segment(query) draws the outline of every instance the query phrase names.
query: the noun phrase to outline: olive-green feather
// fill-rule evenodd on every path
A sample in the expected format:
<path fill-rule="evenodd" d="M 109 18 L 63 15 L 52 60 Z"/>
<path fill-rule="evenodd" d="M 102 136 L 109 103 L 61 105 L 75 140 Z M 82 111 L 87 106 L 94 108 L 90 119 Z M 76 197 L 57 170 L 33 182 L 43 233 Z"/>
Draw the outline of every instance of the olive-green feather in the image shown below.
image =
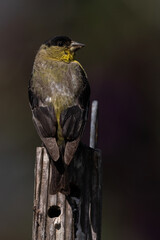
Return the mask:
<path fill-rule="evenodd" d="M 86 74 L 80 63 L 74 60 L 75 52 L 73 49 L 77 45 L 73 45 L 71 40 L 66 37 L 54 38 L 41 46 L 37 54 L 33 65 L 32 76 L 29 86 L 29 96 L 32 109 L 34 123 L 38 132 L 47 149 L 51 149 L 51 146 L 47 145 L 54 142 L 48 140 L 54 138 L 59 146 L 65 146 L 66 141 L 73 141 L 81 137 L 87 117 L 89 101 L 90 90 Z M 52 159 L 57 158 L 53 155 L 51 150 L 49 150 Z M 73 156 L 72 152 L 70 159 L 66 160 L 68 164 Z M 77 146 L 74 150 L 78 147 L 79 141 L 77 141 Z"/>

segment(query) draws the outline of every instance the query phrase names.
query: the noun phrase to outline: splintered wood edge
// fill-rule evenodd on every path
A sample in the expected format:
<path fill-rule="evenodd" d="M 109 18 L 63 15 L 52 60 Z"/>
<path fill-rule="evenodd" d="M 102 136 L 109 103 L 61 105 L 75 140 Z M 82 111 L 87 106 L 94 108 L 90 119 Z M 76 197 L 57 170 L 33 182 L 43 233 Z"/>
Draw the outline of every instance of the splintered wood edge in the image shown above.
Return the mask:
<path fill-rule="evenodd" d="M 48 195 L 49 175 L 49 159 L 45 148 L 41 147 L 37 147 L 36 152 L 36 156 L 35 171 L 34 191 L 34 207 L 33 220 L 32 239 L 35 240 L 45 240 L 46 238 L 46 225 L 47 207 Z"/>
<path fill-rule="evenodd" d="M 49 160 L 48 156 L 46 152 L 46 150 L 44 147 L 43 152 L 43 162 L 41 176 L 41 190 L 39 198 L 39 204 L 38 221 L 39 225 L 38 232 L 38 239 L 45 240 L 46 238 L 46 222 L 48 199 L 48 195 L 49 177 Z"/>
<path fill-rule="evenodd" d="M 98 101 L 94 100 L 92 103 L 91 113 L 91 117 L 90 132 L 90 142 L 89 146 L 92 148 L 96 148 L 97 142 L 97 137 L 98 133 L 97 135 L 98 129 L 97 130 L 98 118 Z"/>
<path fill-rule="evenodd" d="M 32 239 L 35 240 L 37 239 L 38 223 L 38 213 L 37 215 L 39 208 L 39 199 L 41 183 L 41 178 L 42 166 L 43 152 L 43 148 L 39 147 L 37 147 L 36 150 L 36 157 L 34 173 L 34 194 L 33 211 L 34 211 L 33 216 L 32 236 Z"/>

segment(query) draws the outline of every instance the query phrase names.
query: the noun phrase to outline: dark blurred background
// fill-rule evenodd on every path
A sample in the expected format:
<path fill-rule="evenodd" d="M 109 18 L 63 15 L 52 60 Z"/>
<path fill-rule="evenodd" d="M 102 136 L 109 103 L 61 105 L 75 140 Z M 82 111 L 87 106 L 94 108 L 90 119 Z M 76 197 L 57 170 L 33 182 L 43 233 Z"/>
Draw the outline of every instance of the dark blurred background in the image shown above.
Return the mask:
<path fill-rule="evenodd" d="M 98 147 L 102 149 L 103 155 L 103 201 L 102 240 L 153 240 L 160 239 L 160 229 L 159 225 L 160 213 L 160 153 L 159 149 L 160 137 L 159 93 L 160 81 L 160 4 L 159 0 L 142 0 L 138 1 L 130 0 L 83 0 L 79 1 L 67 0 L 52 1 L 32 0 L 1 0 L 0 5 L 0 105 L 1 112 L 0 123 L 0 151 L 1 155 L 0 182 L 1 195 L 0 200 L 0 239 L 7 240 L 31 240 L 33 185 L 33 173 L 35 157 L 35 148 L 41 144 L 32 123 L 31 114 L 28 103 L 27 88 L 35 55 L 42 42 L 55 35 L 66 35 L 77 41 L 85 43 L 87 47 L 77 53 L 77 58 L 84 67 L 88 75 L 92 91 L 91 98 L 99 100 L 99 140 Z M 84 141 L 88 141 L 89 124 L 88 123 Z"/>

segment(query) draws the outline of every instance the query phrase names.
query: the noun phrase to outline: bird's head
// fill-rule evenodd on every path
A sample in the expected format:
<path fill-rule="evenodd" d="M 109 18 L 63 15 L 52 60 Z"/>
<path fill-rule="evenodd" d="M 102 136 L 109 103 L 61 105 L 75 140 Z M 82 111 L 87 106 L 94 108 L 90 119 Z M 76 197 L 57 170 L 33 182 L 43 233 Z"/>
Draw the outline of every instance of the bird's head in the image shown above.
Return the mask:
<path fill-rule="evenodd" d="M 81 48 L 85 46 L 84 44 L 73 41 L 69 38 L 65 36 L 57 36 L 47 41 L 41 46 L 40 50 L 42 50 L 48 58 L 50 58 L 54 60 L 67 62 L 68 63 L 74 60 L 74 56 L 76 51 Z"/>

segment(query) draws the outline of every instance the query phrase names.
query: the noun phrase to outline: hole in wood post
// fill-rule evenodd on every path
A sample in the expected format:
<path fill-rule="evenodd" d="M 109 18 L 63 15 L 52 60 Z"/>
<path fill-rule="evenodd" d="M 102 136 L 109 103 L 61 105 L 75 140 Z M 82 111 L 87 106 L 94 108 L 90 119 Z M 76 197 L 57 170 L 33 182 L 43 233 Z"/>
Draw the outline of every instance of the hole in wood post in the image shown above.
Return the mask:
<path fill-rule="evenodd" d="M 51 206 L 48 210 L 48 215 L 51 219 L 52 218 L 60 216 L 61 212 L 60 207 L 55 205 Z"/>
<path fill-rule="evenodd" d="M 55 225 L 55 229 L 60 230 L 61 226 L 61 224 L 60 223 L 56 223 Z"/>

